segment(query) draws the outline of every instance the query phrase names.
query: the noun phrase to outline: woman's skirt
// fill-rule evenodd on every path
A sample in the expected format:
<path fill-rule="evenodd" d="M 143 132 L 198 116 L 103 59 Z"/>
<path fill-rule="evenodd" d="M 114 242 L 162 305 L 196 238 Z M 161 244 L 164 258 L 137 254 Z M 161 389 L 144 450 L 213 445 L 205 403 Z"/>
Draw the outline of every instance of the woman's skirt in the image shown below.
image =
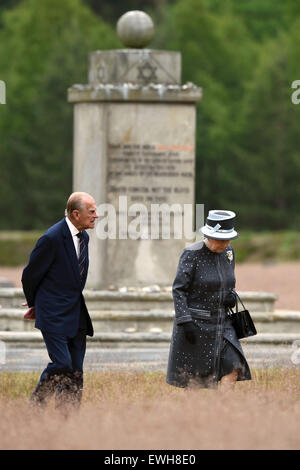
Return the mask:
<path fill-rule="evenodd" d="M 220 379 L 234 370 L 238 369 L 238 375 L 237 380 L 250 380 L 251 376 L 250 369 L 237 336 L 229 318 L 225 318 L 222 330 L 218 335 L 218 328 L 213 316 L 210 321 L 200 320 L 195 321 L 199 329 L 196 344 L 190 344 L 187 340 L 185 336 L 183 327 L 174 321 L 173 330 L 170 347 L 166 381 L 171 385 L 182 387 L 186 387 L 194 384 L 203 387 L 215 387 Z"/>
<path fill-rule="evenodd" d="M 219 376 L 218 379 L 219 380 L 224 376 L 231 373 L 235 370 L 238 370 L 238 380 L 242 380 L 242 379 L 246 374 L 247 364 L 245 359 L 233 345 L 225 338 L 223 338 L 223 343 L 220 358 Z"/>

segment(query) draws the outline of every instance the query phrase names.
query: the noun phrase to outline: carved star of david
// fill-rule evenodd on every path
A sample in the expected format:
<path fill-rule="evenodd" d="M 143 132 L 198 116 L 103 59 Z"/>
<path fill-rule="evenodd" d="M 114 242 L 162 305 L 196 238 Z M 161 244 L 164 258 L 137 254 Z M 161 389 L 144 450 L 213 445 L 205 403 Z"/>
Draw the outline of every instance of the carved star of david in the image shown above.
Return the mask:
<path fill-rule="evenodd" d="M 152 66 L 147 60 L 143 65 L 137 67 L 139 71 L 138 78 L 146 81 L 157 80 L 156 71 L 157 67 Z"/>

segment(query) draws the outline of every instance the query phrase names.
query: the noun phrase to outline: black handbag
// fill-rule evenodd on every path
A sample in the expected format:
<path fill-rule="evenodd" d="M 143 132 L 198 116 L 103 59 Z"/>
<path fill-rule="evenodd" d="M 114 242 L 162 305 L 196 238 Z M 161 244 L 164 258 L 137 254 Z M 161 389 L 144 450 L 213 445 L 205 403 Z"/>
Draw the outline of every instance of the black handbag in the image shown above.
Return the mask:
<path fill-rule="evenodd" d="M 229 313 L 232 323 L 237 335 L 238 340 L 239 339 L 256 335 L 257 333 L 254 323 L 249 312 L 245 307 L 243 303 L 238 294 L 234 291 L 232 291 L 236 297 L 236 302 L 235 306 L 236 310 L 235 313 L 230 307 L 229 309 L 231 313 Z M 238 312 L 238 300 L 240 301 L 244 309 L 244 310 Z"/>

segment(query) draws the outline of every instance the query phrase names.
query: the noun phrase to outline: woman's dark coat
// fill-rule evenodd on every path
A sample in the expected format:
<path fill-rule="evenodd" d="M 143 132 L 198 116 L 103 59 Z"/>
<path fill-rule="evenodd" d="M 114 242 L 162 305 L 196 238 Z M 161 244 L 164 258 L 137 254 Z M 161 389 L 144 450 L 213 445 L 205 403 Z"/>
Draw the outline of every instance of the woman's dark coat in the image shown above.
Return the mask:
<path fill-rule="evenodd" d="M 181 255 L 175 279 L 173 285 L 173 294 L 175 313 L 173 331 L 170 348 L 167 375 L 167 383 L 180 387 L 184 387 L 194 382 L 203 387 L 215 386 L 220 378 L 220 360 L 221 352 L 225 338 L 239 352 L 243 366 L 238 375 L 238 380 L 244 380 L 251 379 L 250 371 L 241 346 L 234 329 L 223 305 L 225 295 L 235 287 L 234 262 L 234 252 L 231 246 L 219 254 L 208 249 L 204 242 L 197 242 L 185 249 Z M 182 323 L 192 321 L 197 325 L 199 333 L 195 344 L 190 344 L 185 337 Z"/>

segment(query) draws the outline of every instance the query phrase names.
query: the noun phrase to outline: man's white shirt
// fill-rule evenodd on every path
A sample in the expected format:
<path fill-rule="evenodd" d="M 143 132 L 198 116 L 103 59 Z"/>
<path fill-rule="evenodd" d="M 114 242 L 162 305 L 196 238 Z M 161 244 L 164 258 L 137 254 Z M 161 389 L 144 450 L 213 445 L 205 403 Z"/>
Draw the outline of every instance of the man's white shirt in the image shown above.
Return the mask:
<path fill-rule="evenodd" d="M 80 241 L 77 235 L 79 232 L 79 231 L 72 223 L 67 216 L 65 219 L 70 230 L 74 245 L 77 256 L 78 258 L 79 256 L 79 245 Z"/>

